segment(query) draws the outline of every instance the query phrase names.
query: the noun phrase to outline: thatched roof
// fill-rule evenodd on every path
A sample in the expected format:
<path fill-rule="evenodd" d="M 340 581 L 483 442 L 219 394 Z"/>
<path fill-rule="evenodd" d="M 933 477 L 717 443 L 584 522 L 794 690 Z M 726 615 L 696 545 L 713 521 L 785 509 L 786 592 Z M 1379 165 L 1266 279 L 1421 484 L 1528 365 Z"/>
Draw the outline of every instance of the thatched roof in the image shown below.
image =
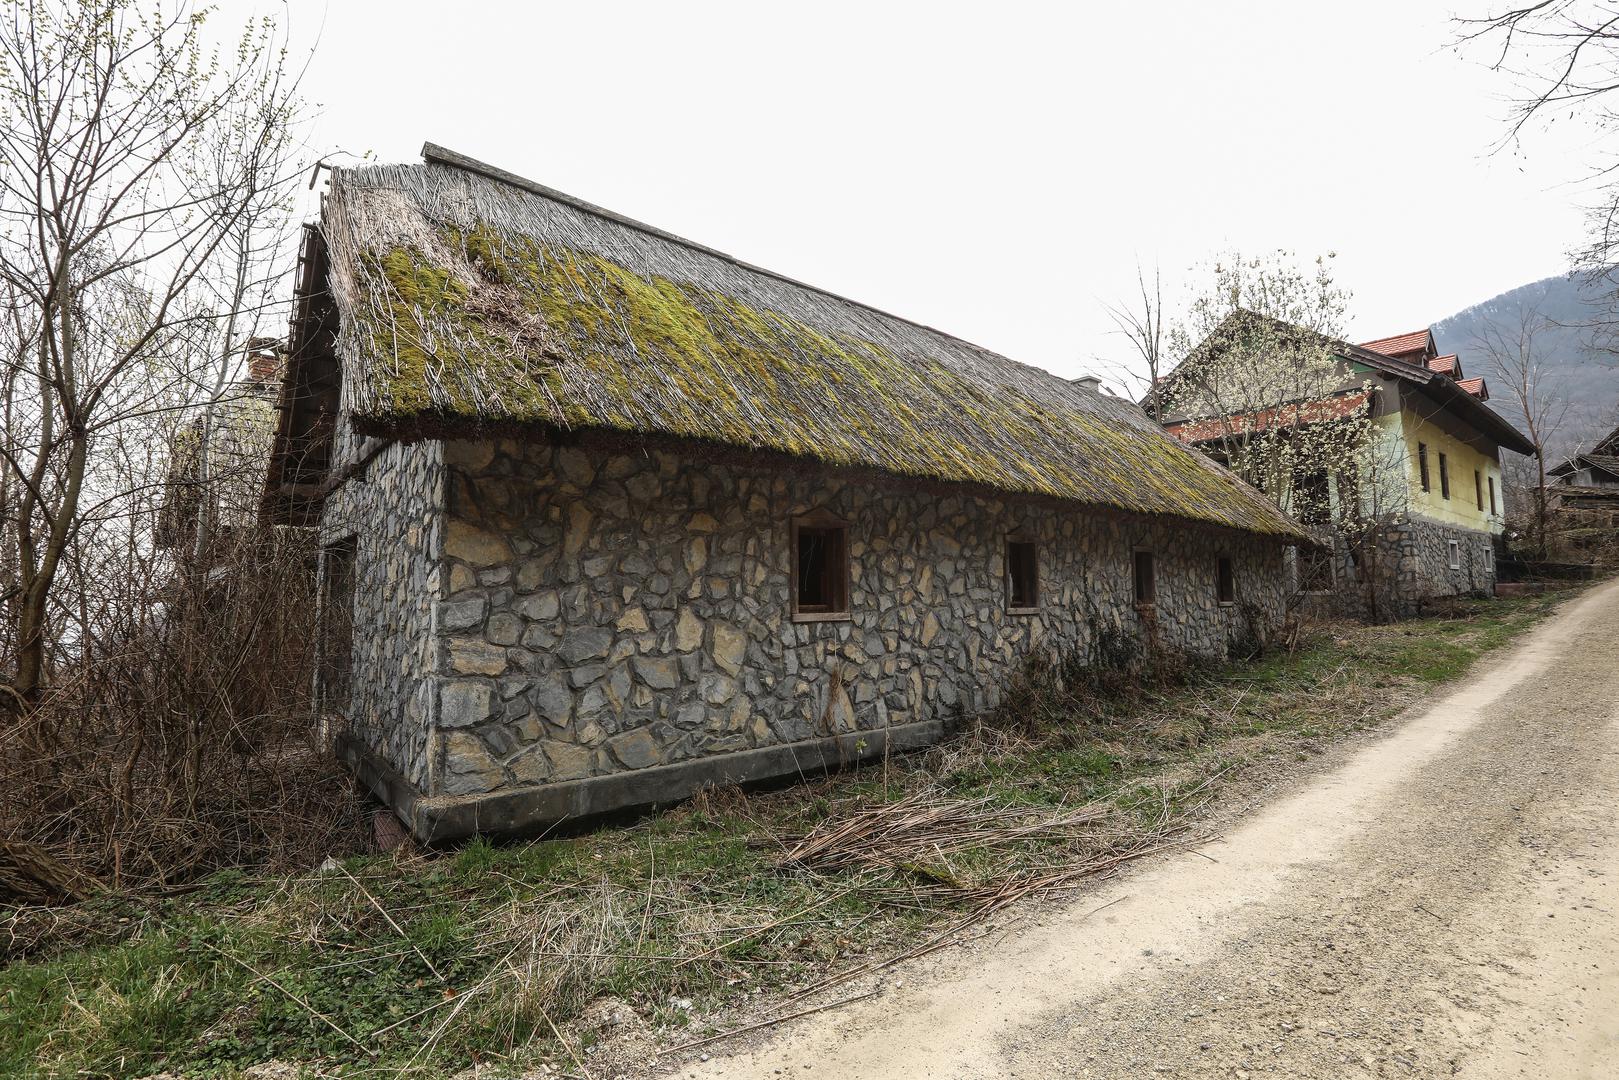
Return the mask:
<path fill-rule="evenodd" d="M 335 170 L 323 217 L 337 307 L 344 402 L 363 430 L 406 437 L 530 426 L 555 432 L 607 431 L 697 440 L 936 481 L 961 482 L 1294 538 L 1297 527 L 1256 491 L 1197 452 L 1166 436 L 1138 407 L 920 325 L 783 277 L 429 145 L 426 164 Z"/>

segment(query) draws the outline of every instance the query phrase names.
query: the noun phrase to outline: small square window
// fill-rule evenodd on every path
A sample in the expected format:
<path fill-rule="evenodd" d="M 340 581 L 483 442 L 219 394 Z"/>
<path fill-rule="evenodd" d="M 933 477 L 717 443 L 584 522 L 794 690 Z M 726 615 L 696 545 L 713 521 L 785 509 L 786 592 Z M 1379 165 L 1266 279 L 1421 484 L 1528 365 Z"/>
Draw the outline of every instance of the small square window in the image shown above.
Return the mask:
<path fill-rule="evenodd" d="M 1460 552 L 1460 545 L 1458 540 L 1453 539 L 1448 541 L 1449 557 L 1449 568 L 1453 570 L 1459 570 L 1461 567 Z"/>
<path fill-rule="evenodd" d="M 849 612 L 849 581 L 850 573 L 846 525 L 823 516 L 816 516 L 795 521 L 793 527 L 793 616 L 803 621 L 846 618 Z"/>
<path fill-rule="evenodd" d="M 1235 586 L 1233 560 L 1228 556 L 1219 556 L 1217 570 L 1217 579 L 1218 601 L 1223 604 L 1231 604 L 1235 602 Z"/>
<path fill-rule="evenodd" d="M 1033 541 L 1010 540 L 1007 544 L 1006 557 L 1006 569 L 1009 609 L 1015 612 L 1021 611 L 1026 612 L 1038 609 L 1040 601 L 1039 590 L 1038 547 Z"/>
<path fill-rule="evenodd" d="M 1154 604 L 1156 592 L 1154 553 L 1146 550 L 1137 550 L 1134 554 L 1134 598 L 1137 605 L 1146 606 Z"/>

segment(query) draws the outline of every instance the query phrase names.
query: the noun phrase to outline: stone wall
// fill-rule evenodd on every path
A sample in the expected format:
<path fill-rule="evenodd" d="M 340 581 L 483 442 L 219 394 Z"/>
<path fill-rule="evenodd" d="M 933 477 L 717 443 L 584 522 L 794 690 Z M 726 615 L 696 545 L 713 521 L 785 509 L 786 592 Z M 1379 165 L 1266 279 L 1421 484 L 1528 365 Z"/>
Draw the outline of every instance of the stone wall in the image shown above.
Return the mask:
<path fill-rule="evenodd" d="M 321 529 L 322 546 L 350 538 L 355 542 L 351 690 L 348 702 L 319 702 L 323 714 L 341 714 L 345 731 L 368 746 L 419 789 L 430 790 L 434 748 L 432 710 L 440 644 L 433 626 L 435 602 L 441 592 L 443 508 L 443 443 L 392 444 L 371 461 L 364 473 L 339 487 L 324 505 Z M 339 470 L 367 447 L 361 439 L 339 439 Z"/>
<path fill-rule="evenodd" d="M 1157 553 L 1157 600 L 1150 626 L 1164 648 L 1223 655 L 1231 640 L 1280 621 L 1284 595 L 1281 546 L 1238 534 L 1078 508 L 849 481 L 824 471 L 793 472 L 715 463 L 661 452 L 612 454 L 530 444 L 457 442 L 444 446 L 446 502 L 442 597 L 437 606 L 436 761 L 427 795 L 465 796 L 590 777 L 848 732 L 963 715 L 991 707 L 1030 649 L 1038 644 L 1088 649 L 1100 625 L 1139 639 L 1150 624 L 1132 603 L 1132 550 L 1147 546 Z M 790 521 L 818 509 L 848 521 L 852 576 L 849 620 L 795 623 L 790 616 Z M 1043 609 L 1029 616 L 1008 612 L 1003 580 L 1005 540 L 1011 533 L 1038 540 Z M 1238 604 L 1217 603 L 1217 556 L 1233 557 Z M 393 665 L 400 657 L 383 642 L 416 632 L 390 623 L 364 651 Z M 410 694 L 409 728 L 420 723 L 420 697 Z M 394 760 L 416 760 L 415 741 L 404 751 L 389 747 Z M 411 580 L 427 596 L 433 587 L 428 574 Z"/>
<path fill-rule="evenodd" d="M 1458 596 L 1488 596 L 1493 594 L 1495 576 L 1491 556 L 1495 539 L 1488 533 L 1434 521 L 1410 514 L 1388 530 L 1385 544 L 1391 554 L 1396 576 L 1392 586 L 1396 611 L 1402 614 L 1417 614 L 1426 600 Z M 1450 540 L 1458 541 L 1460 569 L 1451 569 L 1449 545 Z"/>
<path fill-rule="evenodd" d="M 1337 538 L 1335 590 L 1330 594 L 1311 597 L 1305 609 L 1307 614 L 1369 617 L 1367 576 L 1371 576 L 1376 595 L 1376 615 L 1380 618 L 1405 618 L 1420 615 L 1428 601 L 1460 596 L 1492 596 L 1496 579 L 1492 554 L 1494 539 L 1491 534 L 1404 513 L 1383 527 L 1379 535 L 1375 566 L 1361 567 L 1342 537 Z M 1450 568 L 1449 540 L 1458 541 L 1460 568 Z"/>

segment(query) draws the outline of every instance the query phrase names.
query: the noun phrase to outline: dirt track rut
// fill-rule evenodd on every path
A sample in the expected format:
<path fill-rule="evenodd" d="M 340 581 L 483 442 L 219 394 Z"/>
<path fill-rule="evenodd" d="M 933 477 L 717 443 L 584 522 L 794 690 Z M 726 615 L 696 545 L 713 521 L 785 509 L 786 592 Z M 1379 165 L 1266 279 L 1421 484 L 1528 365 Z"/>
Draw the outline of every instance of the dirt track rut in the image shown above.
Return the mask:
<path fill-rule="evenodd" d="M 881 996 L 794 1023 L 764 1041 L 673 1070 L 669 1076 L 896 1078 L 1225 1076 L 1619 1078 L 1619 581 L 1591 591 L 1506 654 L 1492 656 L 1452 692 L 1202 849 L 1165 857 L 1103 885 L 1034 926 L 889 973 Z"/>

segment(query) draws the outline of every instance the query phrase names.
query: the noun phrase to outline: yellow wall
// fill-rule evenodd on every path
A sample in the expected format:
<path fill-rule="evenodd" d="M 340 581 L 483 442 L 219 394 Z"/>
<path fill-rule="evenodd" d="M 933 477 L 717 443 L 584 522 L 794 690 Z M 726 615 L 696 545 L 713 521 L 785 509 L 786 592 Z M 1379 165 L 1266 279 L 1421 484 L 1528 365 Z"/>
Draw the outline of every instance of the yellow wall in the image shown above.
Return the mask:
<path fill-rule="evenodd" d="M 1407 512 L 1430 519 L 1481 531 L 1500 533 L 1503 527 L 1503 503 L 1501 471 L 1497 462 L 1431 421 L 1425 421 L 1408 409 L 1400 413 L 1382 418 L 1393 445 L 1402 446 L 1407 480 Z M 1429 468 L 1430 491 L 1422 491 L 1418 458 L 1418 444 L 1426 444 Z M 1450 480 L 1450 499 L 1443 498 L 1439 461 L 1441 452 L 1446 456 Z M 1474 470 L 1480 474 L 1484 506 L 1480 511 L 1475 495 Z M 1489 481 L 1493 477 L 1496 490 L 1496 513 L 1490 513 Z"/>

